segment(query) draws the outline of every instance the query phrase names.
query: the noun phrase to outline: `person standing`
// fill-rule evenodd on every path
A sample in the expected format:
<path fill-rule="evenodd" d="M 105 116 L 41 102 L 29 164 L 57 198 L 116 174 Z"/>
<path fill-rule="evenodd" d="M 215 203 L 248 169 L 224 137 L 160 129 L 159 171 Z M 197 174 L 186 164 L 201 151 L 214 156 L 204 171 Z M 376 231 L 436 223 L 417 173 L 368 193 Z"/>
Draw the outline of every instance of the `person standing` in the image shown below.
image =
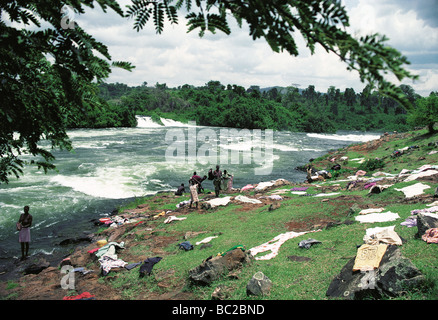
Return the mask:
<path fill-rule="evenodd" d="M 189 186 L 191 197 L 190 206 L 189 206 L 191 209 L 193 203 L 194 205 L 195 203 L 195 207 L 198 208 L 198 203 L 199 201 L 197 189 L 197 184 L 194 180 L 190 179 L 189 182 L 190 186 Z"/>
<path fill-rule="evenodd" d="M 21 260 L 25 260 L 28 256 L 29 250 L 29 243 L 31 239 L 30 234 L 30 228 L 32 225 L 33 216 L 29 213 L 29 206 L 25 206 L 24 209 L 24 213 L 21 214 L 17 225 L 19 229 L 19 240 L 21 247 L 21 251 L 22 255 Z"/>
<path fill-rule="evenodd" d="M 219 164 L 218 166 L 217 164 L 216 169 L 213 173 L 214 177 L 213 183 L 215 188 L 215 193 L 216 197 L 219 197 L 219 195 L 221 188 L 222 177 L 222 173 L 220 170 Z"/>
<path fill-rule="evenodd" d="M 229 192 L 230 192 L 232 187 L 233 175 L 230 174 L 226 171 L 228 170 L 224 170 L 222 177 L 223 181 L 222 182 L 222 190 Z"/>

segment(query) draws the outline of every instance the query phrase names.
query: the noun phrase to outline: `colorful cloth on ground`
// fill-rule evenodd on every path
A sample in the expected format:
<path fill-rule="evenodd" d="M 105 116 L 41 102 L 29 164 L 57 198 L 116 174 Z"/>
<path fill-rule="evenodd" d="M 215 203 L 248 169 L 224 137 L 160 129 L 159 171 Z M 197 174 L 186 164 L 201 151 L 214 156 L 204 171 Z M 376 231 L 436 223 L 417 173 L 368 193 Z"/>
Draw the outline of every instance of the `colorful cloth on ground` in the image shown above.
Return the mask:
<path fill-rule="evenodd" d="M 268 260 L 273 258 L 278 255 L 279 250 L 282 244 L 283 244 L 288 240 L 302 235 L 308 233 L 322 231 L 320 230 L 313 230 L 315 231 L 299 232 L 293 232 L 293 231 L 281 234 L 277 236 L 271 240 L 263 244 L 250 249 L 250 253 L 254 256 L 260 253 L 264 252 L 271 251 L 271 252 L 267 254 L 260 257 L 254 258 L 257 260 Z"/>
<path fill-rule="evenodd" d="M 415 216 L 411 216 L 407 218 L 406 219 L 405 221 L 401 223 L 401 225 L 409 227 L 413 227 L 417 226 L 417 217 Z"/>
<path fill-rule="evenodd" d="M 247 184 L 247 185 L 241 188 L 241 191 L 249 190 L 254 188 L 254 186 L 249 184 Z"/>
<path fill-rule="evenodd" d="M 93 295 L 88 292 L 84 292 L 80 294 L 75 296 L 67 296 L 63 297 L 63 300 L 88 300 L 95 299 L 95 295 Z"/>
<path fill-rule="evenodd" d="M 184 241 L 186 242 L 179 243 L 178 245 L 180 249 L 184 249 L 186 251 L 193 250 L 194 247 L 193 246 L 189 241 Z"/>
<path fill-rule="evenodd" d="M 422 235 L 422 240 L 426 241 L 428 243 L 438 243 L 438 228 L 432 228 L 427 230 L 426 230 L 425 234 Z"/>
<path fill-rule="evenodd" d="M 438 206 L 436 205 L 429 208 L 421 209 L 417 209 L 411 210 L 411 214 L 413 215 L 421 213 L 423 214 L 426 213 L 433 213 L 438 212 Z"/>
<path fill-rule="evenodd" d="M 353 268 L 353 271 L 370 271 L 375 269 L 379 267 L 381 259 L 382 259 L 386 251 L 388 245 L 384 244 L 373 245 L 365 244 L 358 249 Z"/>
<path fill-rule="evenodd" d="M 243 251 L 247 250 L 245 249 L 247 248 L 243 245 L 236 245 L 232 247 L 226 251 L 218 254 L 218 256 L 221 255 L 221 256 L 225 256 L 225 254 L 233 250 L 237 249 L 241 249 Z"/>
<path fill-rule="evenodd" d="M 103 275 L 107 275 L 113 267 L 114 268 L 121 268 L 128 264 L 126 262 L 120 259 L 114 259 L 113 257 L 104 255 L 106 256 L 104 256 L 98 260 L 100 262 L 102 270 Z"/>
<path fill-rule="evenodd" d="M 111 242 L 102 247 L 96 252 L 96 256 L 99 258 L 106 254 L 107 252 L 110 248 L 112 246 L 119 248 L 124 248 L 124 242 L 116 243 L 118 242 Z"/>

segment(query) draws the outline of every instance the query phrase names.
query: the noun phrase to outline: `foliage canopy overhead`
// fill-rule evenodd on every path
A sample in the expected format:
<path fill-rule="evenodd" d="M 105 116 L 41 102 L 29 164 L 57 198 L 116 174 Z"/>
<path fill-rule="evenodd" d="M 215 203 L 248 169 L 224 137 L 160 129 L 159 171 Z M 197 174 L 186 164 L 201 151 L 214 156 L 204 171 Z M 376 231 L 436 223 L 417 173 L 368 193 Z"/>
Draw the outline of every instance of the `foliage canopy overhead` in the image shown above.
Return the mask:
<path fill-rule="evenodd" d="M 0 182 L 8 182 L 8 176 L 22 174 L 23 161 L 19 156 L 24 152 L 41 158 L 35 164 L 45 170 L 54 168 L 52 162 L 54 158 L 51 152 L 37 145 L 42 138 L 52 143 L 52 148 L 72 148 L 66 132 L 67 124 L 80 113 L 86 117 L 90 110 L 99 108 L 104 101 L 98 99 L 96 84 L 107 78 L 113 66 L 130 70 L 134 67 L 128 62 L 112 61 L 107 47 L 92 37 L 77 23 L 71 24 L 66 15 L 66 6 L 76 14 L 84 14 L 86 7 L 93 8 L 97 3 L 105 12 L 110 9 L 121 16 L 134 18 L 134 28 L 139 32 L 151 18 L 158 34 L 163 32 L 165 18 L 172 23 L 178 23 L 178 13 L 186 15 L 188 32 L 198 30 L 201 37 L 208 31 L 214 33 L 218 30 L 227 34 L 231 32 L 228 21 L 232 16 L 241 27 L 244 21 L 249 24 L 250 35 L 253 39 L 264 38 L 275 52 L 287 51 L 294 56 L 298 55 L 294 34 L 297 30 L 302 34 L 310 51 L 314 54 L 317 43 L 327 51 L 334 53 L 347 64 L 347 69 L 359 71 L 360 79 L 400 102 L 407 108 L 411 108 L 409 101 L 400 89 L 386 80 L 384 74 L 394 74 L 399 81 L 405 78 L 417 79 L 402 67 L 409 62 L 398 51 L 386 45 L 387 37 L 376 34 L 356 39 L 346 30 L 349 25 L 348 15 L 340 1 L 328 0 L 277 0 L 273 1 L 251 0 L 246 1 L 238 0 L 132 0 L 125 13 L 116 0 L 63 0 L 55 2 L 48 0 L 8 0 L 0 2 Z"/>

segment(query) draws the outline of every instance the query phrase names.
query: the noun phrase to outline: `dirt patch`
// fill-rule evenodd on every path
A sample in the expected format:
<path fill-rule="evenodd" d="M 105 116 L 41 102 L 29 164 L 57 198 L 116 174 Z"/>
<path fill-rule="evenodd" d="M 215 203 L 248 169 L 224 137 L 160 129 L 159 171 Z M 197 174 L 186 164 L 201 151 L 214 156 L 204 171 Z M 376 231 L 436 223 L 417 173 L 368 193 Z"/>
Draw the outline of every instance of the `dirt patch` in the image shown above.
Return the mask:
<path fill-rule="evenodd" d="M 325 228 L 328 225 L 336 222 L 335 220 L 326 218 L 310 217 L 311 218 L 306 218 L 306 221 L 291 221 L 285 224 L 286 227 L 288 231 L 301 232 L 312 230 L 321 229 Z"/>

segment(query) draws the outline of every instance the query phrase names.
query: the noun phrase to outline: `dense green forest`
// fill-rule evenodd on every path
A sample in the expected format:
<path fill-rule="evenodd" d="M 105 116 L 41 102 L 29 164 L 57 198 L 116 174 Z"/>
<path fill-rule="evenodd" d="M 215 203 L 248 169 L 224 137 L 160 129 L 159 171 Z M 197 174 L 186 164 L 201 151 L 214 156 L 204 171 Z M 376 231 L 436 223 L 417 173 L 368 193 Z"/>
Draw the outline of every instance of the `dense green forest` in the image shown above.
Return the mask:
<path fill-rule="evenodd" d="M 350 87 L 343 92 L 332 86 L 324 93 L 318 92 L 311 84 L 305 90 L 294 87 L 280 87 L 262 88 L 255 86 L 246 89 L 237 85 L 224 85 L 217 81 L 209 81 L 205 86 L 197 87 L 188 84 L 171 89 L 164 84 L 155 83 L 155 86 L 147 86 L 146 82 L 140 86 L 132 87 L 122 83 L 103 83 L 99 85 L 102 108 L 89 112 L 87 118 L 83 117 L 74 127 L 86 126 L 93 127 L 135 126 L 135 115 L 147 115 L 158 121 L 162 117 L 186 122 L 190 120 L 195 121 L 199 125 L 219 126 L 254 129 L 254 128 L 284 130 L 307 132 L 335 132 L 339 130 L 380 131 L 405 131 L 413 128 L 407 120 L 408 115 L 405 109 L 392 99 L 381 95 L 367 86 L 360 92 L 356 92 Z M 414 105 L 423 98 L 407 85 L 399 86 Z"/>

